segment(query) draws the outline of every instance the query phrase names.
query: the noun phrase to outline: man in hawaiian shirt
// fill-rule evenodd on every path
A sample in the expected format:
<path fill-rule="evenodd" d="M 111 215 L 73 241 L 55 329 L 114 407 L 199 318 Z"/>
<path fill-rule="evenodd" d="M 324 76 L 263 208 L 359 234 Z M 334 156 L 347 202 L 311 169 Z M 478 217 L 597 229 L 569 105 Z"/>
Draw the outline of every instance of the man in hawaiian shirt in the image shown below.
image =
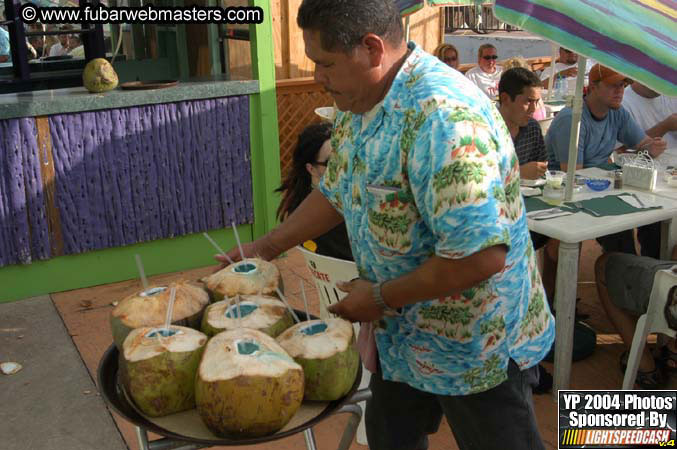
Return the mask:
<path fill-rule="evenodd" d="M 427 435 L 436 431 L 444 414 L 461 449 L 543 449 L 533 410 L 531 393 L 538 363 L 548 352 L 554 339 L 554 321 L 550 313 L 536 265 L 519 188 L 519 165 L 509 133 L 496 107 L 472 82 L 414 44 L 405 44 L 399 13 L 391 0 L 305 0 L 299 8 L 298 23 L 303 32 L 307 56 L 316 63 L 315 78 L 334 98 L 339 110 L 332 139 L 334 151 L 319 189 L 312 192 L 291 216 L 267 235 L 245 246 L 245 253 L 271 259 L 285 250 L 321 234 L 345 220 L 360 278 L 341 287 L 349 294 L 330 310 L 348 320 L 374 323 L 380 368 L 371 376 L 372 399 L 367 403 L 366 422 L 370 449 L 427 449 Z M 239 260 L 236 248 L 228 253 Z"/>

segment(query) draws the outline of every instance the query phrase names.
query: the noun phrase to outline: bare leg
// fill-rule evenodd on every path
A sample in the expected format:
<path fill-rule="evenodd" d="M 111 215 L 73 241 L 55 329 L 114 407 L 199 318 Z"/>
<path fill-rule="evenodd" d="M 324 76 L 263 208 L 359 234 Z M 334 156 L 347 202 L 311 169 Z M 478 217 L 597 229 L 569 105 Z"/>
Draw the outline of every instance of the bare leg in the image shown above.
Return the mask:
<path fill-rule="evenodd" d="M 637 318 L 626 311 L 616 306 L 610 299 L 607 291 L 605 274 L 606 264 L 609 254 L 605 253 L 597 259 L 595 264 L 596 284 L 600 301 L 609 318 L 621 337 L 626 348 L 629 349 L 633 339 Z M 649 351 L 647 346 L 645 346 L 640 362 L 639 371 L 644 372 L 652 372 L 655 368 L 654 360 Z"/>
<path fill-rule="evenodd" d="M 559 241 L 550 238 L 546 243 L 543 253 L 543 264 L 542 279 L 545 291 L 548 299 L 551 304 L 554 300 L 555 288 L 557 269 L 557 261 Z"/>

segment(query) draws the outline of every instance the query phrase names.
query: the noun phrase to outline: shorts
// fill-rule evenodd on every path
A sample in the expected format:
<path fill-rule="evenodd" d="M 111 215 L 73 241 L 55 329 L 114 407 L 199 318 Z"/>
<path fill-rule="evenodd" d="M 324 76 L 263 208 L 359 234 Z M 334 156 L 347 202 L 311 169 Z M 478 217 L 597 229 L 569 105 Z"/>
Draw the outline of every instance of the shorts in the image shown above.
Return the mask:
<path fill-rule="evenodd" d="M 659 260 L 651 258 L 622 253 L 613 253 L 608 257 L 605 272 L 607 291 L 613 304 L 640 316 L 646 312 L 649 302 L 655 275 L 658 270 L 668 269 L 677 263 L 676 261 Z"/>

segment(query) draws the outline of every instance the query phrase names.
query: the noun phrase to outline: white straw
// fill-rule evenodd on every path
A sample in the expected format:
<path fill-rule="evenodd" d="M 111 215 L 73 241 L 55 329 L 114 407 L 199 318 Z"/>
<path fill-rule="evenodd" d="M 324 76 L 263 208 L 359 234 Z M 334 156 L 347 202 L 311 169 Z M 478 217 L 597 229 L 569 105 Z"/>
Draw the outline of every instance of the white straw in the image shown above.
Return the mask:
<path fill-rule="evenodd" d="M 239 236 L 234 222 L 232 222 L 232 226 L 240 253 L 242 261 L 245 261 L 245 257 Z"/>
<path fill-rule="evenodd" d="M 300 320 L 285 298 L 281 291 L 277 288 L 276 287 L 276 291 L 278 295 L 285 305 L 289 310 L 291 313 L 296 323 L 300 323 Z"/>
<path fill-rule="evenodd" d="M 238 319 L 238 328 L 242 328 L 242 318 L 240 304 L 241 299 L 239 294 L 237 294 L 236 300 Z"/>
<path fill-rule="evenodd" d="M 227 253 L 205 232 L 203 232 L 203 236 L 207 239 L 218 252 L 225 257 L 230 264 L 234 264 L 233 260 L 227 255 Z"/>
<path fill-rule="evenodd" d="M 145 274 L 143 265 L 139 254 L 135 254 L 135 256 L 137 267 L 142 283 L 144 291 L 148 290 L 148 281 Z"/>
<path fill-rule="evenodd" d="M 306 320 L 309 321 L 311 320 L 309 314 L 309 310 L 306 296 L 305 294 L 303 277 L 300 279 L 301 291 L 301 292 L 304 304 L 306 315 Z"/>
<path fill-rule="evenodd" d="M 164 329 L 168 330 L 171 325 L 176 293 L 176 288 L 177 287 L 173 286 L 170 291 L 169 303 L 168 304 L 165 322 Z"/>

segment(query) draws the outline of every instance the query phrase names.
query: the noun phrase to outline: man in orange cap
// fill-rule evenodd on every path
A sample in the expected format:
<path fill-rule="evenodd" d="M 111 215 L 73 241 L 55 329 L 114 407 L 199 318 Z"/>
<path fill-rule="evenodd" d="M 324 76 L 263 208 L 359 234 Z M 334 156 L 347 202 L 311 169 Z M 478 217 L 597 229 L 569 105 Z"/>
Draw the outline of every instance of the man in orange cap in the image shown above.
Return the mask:
<path fill-rule="evenodd" d="M 657 157 L 666 149 L 666 142 L 661 138 L 653 138 L 647 135 L 627 111 L 621 106 L 625 87 L 633 82 L 625 76 L 599 64 L 595 64 L 590 70 L 588 92 L 584 99 L 581 120 L 576 169 L 598 166 L 607 163 L 611 154 L 619 141 L 629 149 L 647 150 L 652 157 Z M 545 139 L 549 162 L 549 168 L 567 170 L 572 114 L 571 108 L 567 107 L 562 110 L 553 121 Z M 597 239 L 606 251 L 619 251 L 627 253 L 635 253 L 633 240 L 630 231 Z"/>
<path fill-rule="evenodd" d="M 666 149 L 666 143 L 662 138 L 650 138 L 626 110 L 621 106 L 625 87 L 633 82 L 630 79 L 600 64 L 596 64 L 590 69 L 588 93 L 584 100 L 582 115 L 576 168 L 593 167 L 607 162 L 618 140 L 628 148 L 635 149 L 648 150 L 652 157 L 657 157 Z M 557 116 L 551 125 L 546 138 L 546 148 L 548 152 L 550 167 L 559 167 L 566 172 L 567 166 L 572 112 L 570 108 L 565 108 Z"/>

